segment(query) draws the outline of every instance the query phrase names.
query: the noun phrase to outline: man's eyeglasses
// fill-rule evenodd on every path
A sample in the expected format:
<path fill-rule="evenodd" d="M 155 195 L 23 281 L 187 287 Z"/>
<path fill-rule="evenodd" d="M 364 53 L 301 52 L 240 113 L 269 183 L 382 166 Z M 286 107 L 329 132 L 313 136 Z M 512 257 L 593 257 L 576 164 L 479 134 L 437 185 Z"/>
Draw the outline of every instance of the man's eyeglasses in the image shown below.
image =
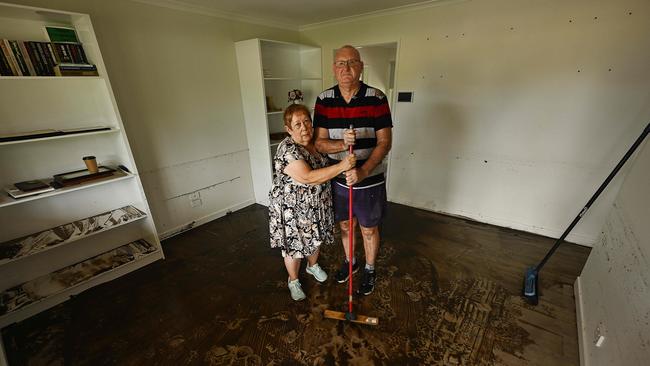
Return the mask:
<path fill-rule="evenodd" d="M 347 66 L 352 67 L 350 68 L 357 66 L 361 64 L 361 61 L 357 59 L 351 59 L 349 60 L 339 60 L 334 62 L 334 66 L 337 68 L 344 68 Z"/>

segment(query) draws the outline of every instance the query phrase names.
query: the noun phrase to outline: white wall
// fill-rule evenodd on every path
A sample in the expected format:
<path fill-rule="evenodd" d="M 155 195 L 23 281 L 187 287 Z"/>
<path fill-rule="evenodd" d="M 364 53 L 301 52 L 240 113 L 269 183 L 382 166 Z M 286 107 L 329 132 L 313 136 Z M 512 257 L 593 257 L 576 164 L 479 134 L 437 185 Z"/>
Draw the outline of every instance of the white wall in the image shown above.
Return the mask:
<path fill-rule="evenodd" d="M 234 46 L 235 41 L 258 37 L 296 42 L 298 32 L 245 23 L 122 0 L 117 1 L 47 0 L 22 0 L 14 3 L 86 13 L 90 14 L 118 104 L 158 230 L 163 235 L 172 233 L 193 221 L 201 222 L 224 214 L 228 210 L 252 203 L 252 189 Z M 200 192 L 202 206 L 190 208 L 189 193 Z"/>
<path fill-rule="evenodd" d="M 392 201 L 436 211 L 465 216 L 481 221 L 555 237 L 559 236 L 620 158 L 650 117 L 650 48 L 648 44 L 650 4 L 647 0 L 546 0 L 459 1 L 387 15 L 352 18 L 343 22 L 323 24 L 302 29 L 300 38 L 322 46 L 325 57 L 332 55 L 332 50 L 344 44 L 372 44 L 400 41 L 395 91 L 415 91 L 413 104 L 397 103 L 394 110 L 395 124 L 388 197 Z M 620 179 L 615 181 L 569 237 L 570 241 L 591 245 L 596 239 L 620 184 Z M 325 80 L 331 80 L 331 59 L 323 59 Z"/>
<path fill-rule="evenodd" d="M 650 151 L 650 143 L 646 141 L 644 147 L 629 167 L 630 171 L 626 177 L 600 235 L 578 280 L 580 290 L 576 297 L 581 336 L 581 347 L 582 359 L 585 365 L 646 365 L 650 359 L 650 224 Z M 605 340 L 600 349 L 593 344 L 598 334 L 605 336 Z"/>
<path fill-rule="evenodd" d="M 206 220 L 253 201 L 233 42 L 256 37 L 292 41 L 299 39 L 323 46 L 324 80 L 332 80 L 329 55 L 342 44 L 375 44 L 399 41 L 396 90 L 415 91 L 415 104 L 396 104 L 394 137 L 388 198 L 397 202 L 551 236 L 558 236 L 627 148 L 642 124 L 650 118 L 650 51 L 646 38 L 650 31 L 650 3 L 642 0 L 573 0 L 517 0 L 463 1 L 384 16 L 364 17 L 295 32 L 125 1 L 39 0 L 13 0 L 17 3 L 90 13 L 159 233 L 172 233 L 190 222 Z M 619 184 L 617 179 L 568 239 L 589 245 L 594 242 Z M 199 190 L 203 206 L 190 208 L 188 194 Z"/>

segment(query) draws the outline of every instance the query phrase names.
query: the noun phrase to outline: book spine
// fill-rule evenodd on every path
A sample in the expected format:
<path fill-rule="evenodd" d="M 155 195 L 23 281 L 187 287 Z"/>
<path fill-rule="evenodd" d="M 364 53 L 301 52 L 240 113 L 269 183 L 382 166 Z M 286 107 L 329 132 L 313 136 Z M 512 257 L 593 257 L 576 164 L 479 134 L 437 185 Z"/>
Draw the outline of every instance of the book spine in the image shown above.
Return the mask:
<path fill-rule="evenodd" d="M 54 51 L 51 43 L 47 42 L 46 45 L 47 45 L 48 55 L 50 58 L 51 63 L 52 67 L 58 63 L 54 54 Z"/>
<path fill-rule="evenodd" d="M 62 47 L 63 52 L 64 50 L 65 58 L 65 62 L 70 63 L 74 62 L 70 49 L 68 44 L 63 44 Z"/>
<path fill-rule="evenodd" d="M 47 45 L 46 47 L 45 42 L 36 42 L 36 45 L 38 49 L 38 52 L 40 56 L 44 66 L 45 75 L 49 76 L 54 75 L 53 65 L 51 65 L 51 59 L 47 56 L 46 52 L 48 52 Z"/>
<path fill-rule="evenodd" d="M 82 44 L 81 43 L 77 45 L 78 47 L 78 51 L 80 56 L 80 60 L 82 63 L 86 63 L 88 64 L 90 63 L 87 57 Z"/>
<path fill-rule="evenodd" d="M 66 47 L 68 52 L 70 56 L 70 63 L 80 63 L 75 44 L 66 44 Z"/>
<path fill-rule="evenodd" d="M 59 64 L 62 63 L 67 63 L 71 62 L 70 56 L 66 48 L 66 44 L 60 43 L 52 43 L 52 45 L 55 51 L 55 55 L 57 59 Z"/>
<path fill-rule="evenodd" d="M 26 76 L 30 76 L 30 74 L 26 63 L 23 57 L 21 52 L 17 41 L 10 41 L 11 48 L 13 52 L 21 71 L 22 75 Z"/>
<path fill-rule="evenodd" d="M 25 61 L 30 74 L 31 75 L 36 76 L 37 74 L 29 53 L 26 46 L 26 42 L 22 41 L 19 41 L 19 47 L 22 54 L 23 58 Z"/>
<path fill-rule="evenodd" d="M 17 61 L 14 56 L 9 42 L 7 39 L 3 39 L 2 45 L 3 51 L 8 59 L 9 60 L 12 71 L 15 76 L 22 76 L 22 74 L 18 65 Z"/>
<path fill-rule="evenodd" d="M 56 58 L 58 63 L 60 63 L 65 62 L 62 54 L 60 45 L 56 43 L 52 43 L 55 53 L 55 58 Z"/>
<path fill-rule="evenodd" d="M 48 66 L 45 60 L 42 48 L 40 44 L 40 42 L 33 42 L 34 48 L 36 53 L 39 60 L 40 66 L 41 64 L 43 74 L 41 74 L 45 76 L 49 75 L 47 68 Z"/>
<path fill-rule="evenodd" d="M 5 56 L 1 48 L 0 51 L 0 75 L 5 76 L 13 76 L 13 74 L 10 66 L 8 61 Z"/>
<path fill-rule="evenodd" d="M 43 63 L 38 52 L 37 46 L 36 46 L 35 42 L 29 41 L 25 43 L 27 44 L 26 45 L 31 58 L 34 62 L 34 66 L 36 70 L 37 75 L 41 76 L 46 75 L 45 69 L 43 65 Z"/>

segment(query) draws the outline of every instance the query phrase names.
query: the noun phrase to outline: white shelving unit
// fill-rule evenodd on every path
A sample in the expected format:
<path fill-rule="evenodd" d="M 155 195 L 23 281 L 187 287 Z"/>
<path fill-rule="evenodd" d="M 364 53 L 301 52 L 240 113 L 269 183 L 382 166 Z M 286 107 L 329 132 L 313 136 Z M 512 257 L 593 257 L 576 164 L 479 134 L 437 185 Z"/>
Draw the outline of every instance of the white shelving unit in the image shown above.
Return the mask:
<path fill-rule="evenodd" d="M 316 98 L 323 89 L 321 61 L 321 48 L 313 46 L 261 39 L 252 39 L 236 42 L 236 50 L 249 151 L 249 155 L 256 202 L 268 206 L 268 195 L 272 180 L 272 160 L 280 140 L 272 140 L 269 135 L 284 132 L 283 109 L 288 105 L 288 91 L 295 89 L 303 90 L 303 103 L 312 110 Z M 266 105 L 269 96 L 273 105 Z M 276 107 L 281 110 L 273 110 L 272 107 Z"/>
<path fill-rule="evenodd" d="M 0 38 L 13 40 L 48 41 L 44 25 L 58 25 L 74 27 L 90 62 L 97 66 L 99 76 L 74 76 L 66 77 L 44 76 L 0 76 L 0 136 L 47 129 L 62 130 L 79 129 L 100 126 L 110 128 L 105 130 L 0 142 L 0 278 L 0 328 L 22 320 L 66 300 L 72 295 L 123 275 L 164 257 L 138 173 L 115 100 L 89 15 L 0 3 Z M 21 181 L 51 178 L 56 174 L 85 169 L 82 156 L 96 155 L 98 164 L 117 169 L 114 175 L 20 199 L 13 199 L 3 189 Z M 42 245 L 44 249 L 34 250 L 33 245 Z M 5 361 L 0 351 L 0 366 Z M 65 281 L 74 276 L 75 281 Z"/>

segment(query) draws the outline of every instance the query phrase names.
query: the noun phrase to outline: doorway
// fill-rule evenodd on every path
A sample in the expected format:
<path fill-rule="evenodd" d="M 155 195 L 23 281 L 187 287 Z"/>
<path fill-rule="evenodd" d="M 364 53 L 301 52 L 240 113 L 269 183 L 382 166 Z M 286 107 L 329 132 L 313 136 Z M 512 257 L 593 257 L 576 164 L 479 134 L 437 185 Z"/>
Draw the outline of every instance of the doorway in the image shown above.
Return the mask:
<path fill-rule="evenodd" d="M 365 83 L 375 88 L 379 89 L 385 93 L 392 111 L 393 107 L 395 83 L 395 72 L 397 53 L 397 42 L 379 44 L 355 46 L 359 51 L 364 64 L 364 68 L 362 73 L 361 80 Z"/>

